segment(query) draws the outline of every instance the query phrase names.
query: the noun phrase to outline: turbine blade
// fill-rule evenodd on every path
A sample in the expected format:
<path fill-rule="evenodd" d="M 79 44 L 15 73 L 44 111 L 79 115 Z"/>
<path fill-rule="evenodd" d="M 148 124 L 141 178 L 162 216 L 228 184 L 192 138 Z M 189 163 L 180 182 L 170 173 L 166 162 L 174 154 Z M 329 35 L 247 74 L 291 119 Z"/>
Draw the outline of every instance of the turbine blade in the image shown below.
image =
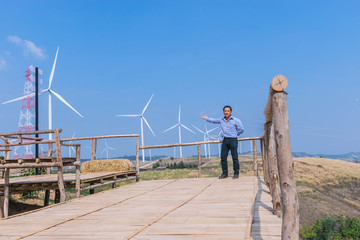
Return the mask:
<path fill-rule="evenodd" d="M 180 124 L 181 114 L 181 104 L 179 104 L 179 110 L 178 121 Z"/>
<path fill-rule="evenodd" d="M 101 152 L 103 153 L 108 149 L 106 148 Z"/>
<path fill-rule="evenodd" d="M 219 127 L 216 127 L 212 129 L 207 131 L 207 133 L 209 133 L 214 130 L 218 128 Z"/>
<path fill-rule="evenodd" d="M 33 94 L 29 94 L 15 99 L 4 102 L 1 104 L 6 104 L 12 102 L 24 99 L 24 98 L 31 97 L 35 96 L 35 93 L 31 93 Z"/>
<path fill-rule="evenodd" d="M 182 124 L 180 124 L 180 125 L 189 131 L 195 134 L 197 134 L 195 132 L 189 129 L 189 128 Z"/>
<path fill-rule="evenodd" d="M 117 115 L 115 116 L 122 117 L 139 117 L 142 115 Z"/>
<path fill-rule="evenodd" d="M 51 89 L 51 87 L 53 79 L 55 68 L 57 60 L 58 55 L 59 47 L 57 49 L 55 58 L 51 72 L 49 80 L 49 89 Z"/>
<path fill-rule="evenodd" d="M 154 95 L 153 93 L 152 95 L 148 102 L 144 108 L 141 114 L 142 115 L 143 115 L 151 101 Z"/>
<path fill-rule="evenodd" d="M 204 134 L 204 132 L 195 126 L 193 124 L 192 126 L 201 133 Z"/>
<path fill-rule="evenodd" d="M 56 97 L 70 108 L 81 117 L 84 118 L 80 113 L 76 110 L 63 98 L 57 93 L 52 90 L 49 91 L 54 94 Z"/>
<path fill-rule="evenodd" d="M 178 126 L 178 124 L 175 125 L 169 128 L 162 132 L 163 133 L 164 133 Z"/>
<path fill-rule="evenodd" d="M 146 124 L 154 136 L 155 136 L 155 135 L 149 124 L 145 118 L 145 117 L 142 116 L 143 119 Z"/>
<path fill-rule="evenodd" d="M 112 150 L 116 150 L 116 148 L 108 147 L 108 149 Z"/>

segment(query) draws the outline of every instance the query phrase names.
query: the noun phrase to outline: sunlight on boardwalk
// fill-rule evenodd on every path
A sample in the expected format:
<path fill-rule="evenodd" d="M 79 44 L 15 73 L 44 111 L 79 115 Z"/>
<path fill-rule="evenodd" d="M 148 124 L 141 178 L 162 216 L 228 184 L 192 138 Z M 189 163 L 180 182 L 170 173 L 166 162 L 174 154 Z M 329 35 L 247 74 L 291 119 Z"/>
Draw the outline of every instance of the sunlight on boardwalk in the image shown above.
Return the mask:
<path fill-rule="evenodd" d="M 237 180 L 229 179 L 221 180 L 210 178 L 151 181 L 143 181 L 79 199 L 28 214 L 0 221 L 0 239 L 15 239 L 21 237 L 28 239 L 153 239 L 245 239 L 246 229 L 250 215 L 251 203 L 254 191 L 254 182 L 256 187 L 261 186 L 256 178 L 250 177 L 244 177 Z M 269 225 L 273 232 L 275 226 L 280 233 L 281 225 L 272 226 L 279 219 L 269 212 L 268 194 L 261 190 L 258 194 L 259 204 L 255 206 L 254 225 L 254 231 L 262 228 L 261 232 L 253 233 L 255 239 L 272 239 L 272 237 L 263 232 L 266 227 L 264 223 Z M 263 215 L 266 220 L 262 221 Z"/>

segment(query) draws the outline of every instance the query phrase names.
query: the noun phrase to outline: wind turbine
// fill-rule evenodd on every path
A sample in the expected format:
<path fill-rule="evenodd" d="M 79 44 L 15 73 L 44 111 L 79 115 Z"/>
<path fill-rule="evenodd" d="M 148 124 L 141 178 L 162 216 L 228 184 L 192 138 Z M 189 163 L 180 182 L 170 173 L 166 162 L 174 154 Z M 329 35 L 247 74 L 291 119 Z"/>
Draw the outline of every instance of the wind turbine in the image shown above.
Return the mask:
<path fill-rule="evenodd" d="M 57 93 L 53 90 L 51 88 L 52 83 L 54 75 L 57 60 L 59 48 L 58 46 L 56 53 L 55 59 L 53 65 L 49 79 L 49 87 L 46 89 L 40 92 L 40 94 L 47 92 L 49 93 L 49 101 L 48 112 L 49 126 L 49 130 L 53 129 L 52 128 L 52 95 L 53 95 L 75 112 L 77 114 L 81 117 L 84 118 L 81 114 L 70 105 L 61 95 Z M 24 98 L 31 97 L 35 96 L 35 93 L 34 93 L 27 95 L 8 101 L 1 104 L 6 104 L 12 102 L 24 99 Z M 49 140 L 52 140 L 52 136 L 53 135 L 49 134 Z"/>
<path fill-rule="evenodd" d="M 141 119 L 141 146 L 144 146 L 144 142 L 143 125 L 143 121 L 144 121 L 154 136 L 156 136 L 155 135 L 149 124 L 146 119 L 145 120 L 144 114 L 154 95 L 155 94 L 153 94 L 144 108 L 141 114 L 123 115 L 117 115 L 115 116 L 124 117 L 140 117 Z M 144 149 L 142 149 L 142 161 L 145 162 L 145 158 Z"/>
<path fill-rule="evenodd" d="M 220 131 L 218 135 L 209 136 L 209 139 L 220 141 L 221 141 L 221 133 Z M 218 144 L 218 151 L 219 159 L 221 156 L 220 151 L 221 153 L 220 149 L 220 145 L 218 142 L 217 146 Z"/>
<path fill-rule="evenodd" d="M 200 130 L 200 129 L 193 125 L 194 128 L 204 135 L 203 140 L 204 138 L 204 141 L 210 140 L 207 138 L 209 137 L 209 133 L 218 128 L 219 127 L 216 127 L 210 130 L 207 130 L 207 128 L 205 125 L 205 131 Z M 206 145 L 208 144 L 204 144 L 205 157 L 209 157 L 207 156 L 210 155 L 210 150 L 209 146 Z M 209 148 L 209 153 L 207 152 L 207 148 Z"/>
<path fill-rule="evenodd" d="M 164 133 L 176 127 L 178 127 L 179 135 L 179 142 L 181 145 L 181 127 L 182 127 L 191 132 L 195 134 L 197 134 L 191 130 L 180 122 L 181 116 L 181 105 L 179 105 L 179 112 L 178 119 L 178 123 L 173 126 L 169 128 L 162 132 Z M 182 158 L 182 148 L 180 145 L 180 158 Z"/>
<path fill-rule="evenodd" d="M 69 149 L 69 158 L 71 158 L 71 153 L 73 150 L 74 154 L 76 152 L 73 146 L 70 146 Z M 74 138 L 76 133 L 76 131 L 75 131 L 72 136 L 72 138 Z M 68 143 L 70 144 L 73 142 L 71 141 Z"/>
<path fill-rule="evenodd" d="M 110 147 L 107 145 L 107 141 L 105 139 L 105 147 L 103 151 L 102 152 L 103 154 L 106 150 L 106 155 L 108 160 L 108 154 L 109 150 L 117 150 L 114 148 Z"/>

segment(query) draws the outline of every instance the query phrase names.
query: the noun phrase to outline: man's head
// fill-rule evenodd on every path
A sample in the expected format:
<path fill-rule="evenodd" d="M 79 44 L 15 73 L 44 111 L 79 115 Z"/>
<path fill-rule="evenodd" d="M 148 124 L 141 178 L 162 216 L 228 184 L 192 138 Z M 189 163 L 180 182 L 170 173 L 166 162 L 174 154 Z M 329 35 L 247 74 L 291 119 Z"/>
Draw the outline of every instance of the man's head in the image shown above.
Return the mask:
<path fill-rule="evenodd" d="M 226 105 L 226 106 L 223 107 L 224 116 L 227 118 L 231 116 L 232 110 L 231 106 Z"/>

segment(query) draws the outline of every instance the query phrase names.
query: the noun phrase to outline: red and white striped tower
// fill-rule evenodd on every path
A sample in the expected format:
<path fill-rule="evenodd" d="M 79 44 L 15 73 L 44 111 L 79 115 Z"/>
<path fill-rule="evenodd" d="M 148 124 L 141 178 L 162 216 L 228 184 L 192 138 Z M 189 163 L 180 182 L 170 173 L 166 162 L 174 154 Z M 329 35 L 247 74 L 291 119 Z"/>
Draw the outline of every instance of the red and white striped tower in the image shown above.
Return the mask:
<path fill-rule="evenodd" d="M 22 99 L 20 114 L 18 125 L 18 132 L 26 132 L 35 131 L 35 127 L 34 123 L 35 119 L 35 102 L 34 95 L 31 95 Z M 24 96 L 34 93 L 35 89 L 34 85 L 35 79 L 34 75 L 35 69 L 33 66 L 29 66 L 25 72 L 25 83 L 23 95 Z M 23 146 L 19 146 L 15 147 L 14 152 L 14 158 L 20 158 L 20 157 L 24 159 L 29 158 L 35 158 L 33 151 L 34 146 L 28 145 Z M 40 76 L 42 71 L 39 71 Z"/>

